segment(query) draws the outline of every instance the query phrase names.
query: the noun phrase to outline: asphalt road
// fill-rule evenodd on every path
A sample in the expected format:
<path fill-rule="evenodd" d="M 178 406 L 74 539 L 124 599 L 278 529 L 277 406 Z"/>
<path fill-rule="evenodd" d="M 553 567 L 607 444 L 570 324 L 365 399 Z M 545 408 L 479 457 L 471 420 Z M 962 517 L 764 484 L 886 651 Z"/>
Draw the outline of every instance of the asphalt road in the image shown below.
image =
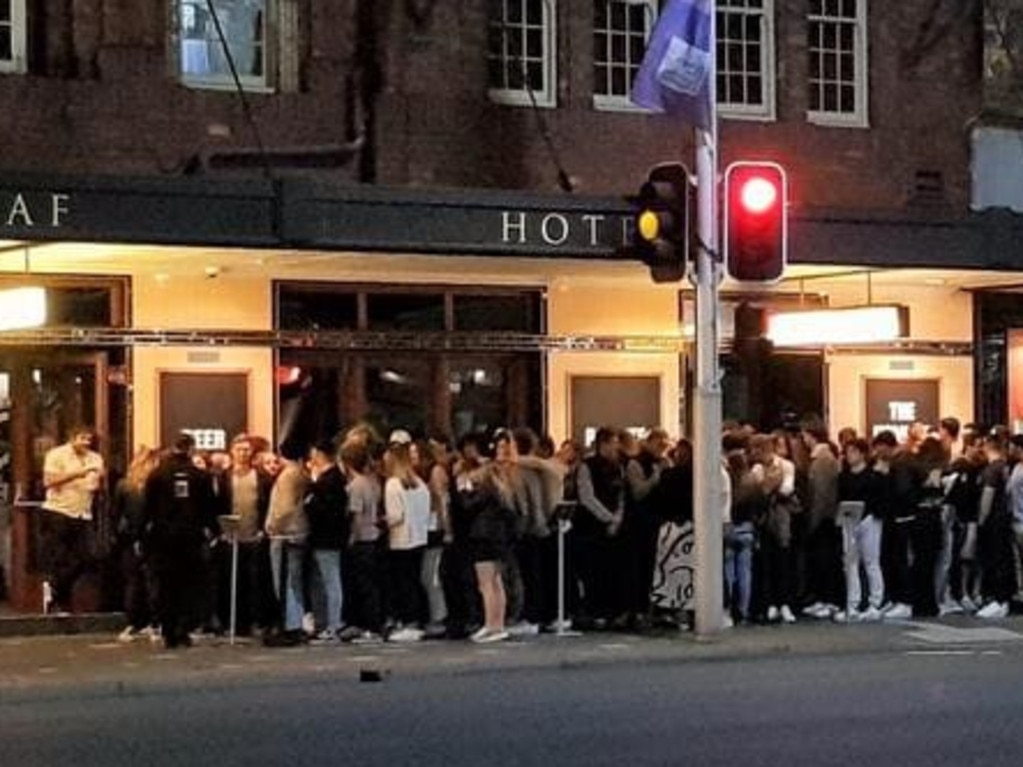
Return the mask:
<path fill-rule="evenodd" d="M 15 699 L 0 697 L 0 765 L 13 767 L 215 765 L 490 765 L 804 765 L 994 766 L 1023 764 L 1023 663 L 1017 653 L 888 653 L 866 655 L 738 659 L 643 665 L 624 663 L 573 667 L 512 668 L 492 673 L 395 674 L 378 683 L 360 683 L 354 674 L 280 674 L 264 679 L 218 678 L 205 685 L 152 686 L 121 693 L 107 687 L 59 687 L 39 695 Z"/>

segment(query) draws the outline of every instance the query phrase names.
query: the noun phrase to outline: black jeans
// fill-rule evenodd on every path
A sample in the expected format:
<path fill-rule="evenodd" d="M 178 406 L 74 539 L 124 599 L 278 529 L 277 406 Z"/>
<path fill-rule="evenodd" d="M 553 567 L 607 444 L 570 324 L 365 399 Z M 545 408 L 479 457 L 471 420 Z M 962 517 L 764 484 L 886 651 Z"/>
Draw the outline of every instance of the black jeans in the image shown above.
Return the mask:
<path fill-rule="evenodd" d="M 793 560 L 791 547 L 782 545 L 770 532 L 765 532 L 761 537 L 760 557 L 762 565 L 761 570 L 761 592 L 764 606 L 769 607 L 773 606 L 792 605 L 792 586 Z"/>
<path fill-rule="evenodd" d="M 815 595 L 817 600 L 830 604 L 845 605 L 845 594 L 842 561 L 842 538 L 840 530 L 831 519 L 823 519 L 810 534 L 808 542 L 808 573 L 809 587 Z"/>
<path fill-rule="evenodd" d="M 392 587 L 392 603 L 393 617 L 406 626 L 420 623 L 424 617 L 426 600 L 421 583 L 421 570 L 425 546 L 407 550 L 390 550 L 389 557 L 390 572 Z"/>
<path fill-rule="evenodd" d="M 53 602 L 62 608 L 70 609 L 74 585 L 78 579 L 90 566 L 89 539 L 91 532 L 91 521 L 72 518 L 59 513 L 42 510 L 39 519 L 39 532 L 41 540 L 43 569 L 47 576 L 53 590 Z"/>
<path fill-rule="evenodd" d="M 344 602 L 349 605 L 350 622 L 361 629 L 379 633 L 383 630 L 383 606 L 381 585 L 380 544 L 376 542 L 362 542 L 353 544 L 348 550 L 344 559 L 348 573 L 349 595 Z"/>
<path fill-rule="evenodd" d="M 181 545 L 159 548 L 151 559 L 157 584 L 157 612 L 164 640 L 169 647 L 187 641 L 188 633 L 192 629 L 196 612 L 196 604 L 200 596 L 197 592 L 201 584 L 201 557 L 197 547 Z"/>
<path fill-rule="evenodd" d="M 912 531 L 915 520 L 914 516 L 898 520 L 890 519 L 885 521 L 882 537 L 882 566 L 887 599 L 893 602 L 913 605 L 913 584 L 910 564 L 912 557 Z"/>
<path fill-rule="evenodd" d="M 136 631 L 143 629 L 155 621 L 156 608 L 154 599 L 155 591 L 151 583 L 150 567 L 143 557 L 138 555 L 132 542 L 124 541 L 121 546 L 120 557 L 120 567 L 124 585 L 124 607 L 129 624 Z"/>

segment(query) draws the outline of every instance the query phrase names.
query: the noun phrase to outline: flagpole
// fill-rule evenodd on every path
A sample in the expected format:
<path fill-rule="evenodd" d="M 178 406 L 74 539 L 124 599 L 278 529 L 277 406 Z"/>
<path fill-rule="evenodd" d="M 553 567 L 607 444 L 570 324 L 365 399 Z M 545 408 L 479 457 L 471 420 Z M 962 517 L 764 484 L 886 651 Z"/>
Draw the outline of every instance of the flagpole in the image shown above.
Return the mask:
<path fill-rule="evenodd" d="M 721 273 L 718 218 L 718 122 L 716 104 L 716 2 L 710 2 L 710 70 L 709 74 L 710 130 L 697 130 L 696 166 L 697 182 L 697 251 L 694 281 L 696 296 L 696 383 L 694 394 L 694 532 L 696 573 L 695 578 L 695 630 L 699 636 L 712 636 L 723 630 L 723 487 L 721 446 L 722 428 L 722 400 L 719 370 L 719 285 Z"/>

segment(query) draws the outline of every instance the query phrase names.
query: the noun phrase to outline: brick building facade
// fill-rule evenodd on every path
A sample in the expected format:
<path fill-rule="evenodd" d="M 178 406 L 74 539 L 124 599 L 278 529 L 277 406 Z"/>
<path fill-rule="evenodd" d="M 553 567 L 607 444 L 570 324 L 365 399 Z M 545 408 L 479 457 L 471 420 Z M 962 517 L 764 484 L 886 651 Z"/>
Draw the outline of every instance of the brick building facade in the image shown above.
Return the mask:
<path fill-rule="evenodd" d="M 594 1 L 549 1 L 554 17 L 555 108 L 510 107 L 488 100 L 487 37 L 492 2 L 357 2 L 353 0 L 275 0 L 267 3 L 268 78 L 247 96 L 263 142 L 270 147 L 322 147 L 350 140 L 365 127 L 368 108 L 375 117 L 366 165 L 337 174 L 394 185 L 557 190 L 557 174 L 537 120 L 542 120 L 561 161 L 580 194 L 620 194 L 630 190 L 649 164 L 689 153 L 689 132 L 669 119 L 594 108 Z M 860 3 L 867 8 L 867 128 L 835 128 L 808 121 L 808 3 L 804 0 L 761 2 L 772 15 L 775 85 L 771 120 L 723 120 L 723 159 L 760 158 L 778 160 L 790 170 L 794 208 L 896 213 L 927 202 L 930 214 L 959 215 L 967 209 L 969 152 L 966 125 L 980 110 L 982 29 L 979 17 L 943 26 L 932 2 Z M 0 116 L 4 170 L 113 174 L 178 175 L 197 154 L 256 143 L 238 97 L 229 87 L 210 89 L 182 85 L 176 52 L 174 3 L 163 0 L 22 0 L 26 5 L 24 73 L 0 76 L 0 102 L 13 105 Z"/>

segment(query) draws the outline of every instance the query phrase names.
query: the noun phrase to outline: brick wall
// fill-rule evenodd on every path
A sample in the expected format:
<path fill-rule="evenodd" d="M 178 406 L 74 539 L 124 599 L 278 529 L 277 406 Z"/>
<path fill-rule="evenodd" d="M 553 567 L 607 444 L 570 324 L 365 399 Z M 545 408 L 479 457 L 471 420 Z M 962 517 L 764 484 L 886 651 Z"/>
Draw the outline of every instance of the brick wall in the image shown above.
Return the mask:
<path fill-rule="evenodd" d="M 916 44 L 933 4 L 930 0 L 870 3 L 870 130 L 819 127 L 807 123 L 804 0 L 777 0 L 777 121 L 769 122 L 722 121 L 723 160 L 758 158 L 781 161 L 790 171 L 794 203 L 801 208 L 897 212 L 910 208 L 922 214 L 962 213 L 967 209 L 969 150 L 967 124 L 980 108 L 981 19 L 954 25 L 940 44 L 922 52 Z M 33 74 L 0 77 L 0 132 L 0 170 L 108 173 L 174 173 L 191 154 L 220 146 L 253 146 L 254 140 L 234 93 L 183 88 L 169 73 L 166 2 L 156 0 L 34 0 L 46 13 L 46 30 L 34 48 Z M 385 77 L 378 118 L 378 182 L 413 186 L 477 186 L 554 190 L 558 179 L 532 110 L 494 105 L 486 98 L 485 45 L 487 1 L 376 0 L 372 7 L 381 27 L 380 48 Z M 664 117 L 595 111 L 592 106 L 592 0 L 558 1 L 558 107 L 541 113 L 563 164 L 583 194 L 618 194 L 631 191 L 654 161 L 689 156 L 692 142 L 686 129 Z M 299 10 L 298 92 L 248 97 L 267 145 L 323 144 L 344 140 L 345 126 L 359 117 L 347 108 L 346 90 L 355 74 L 355 0 L 294 0 Z M 917 203 L 913 194 L 919 171 L 940 175 L 944 190 L 937 202 Z"/>

